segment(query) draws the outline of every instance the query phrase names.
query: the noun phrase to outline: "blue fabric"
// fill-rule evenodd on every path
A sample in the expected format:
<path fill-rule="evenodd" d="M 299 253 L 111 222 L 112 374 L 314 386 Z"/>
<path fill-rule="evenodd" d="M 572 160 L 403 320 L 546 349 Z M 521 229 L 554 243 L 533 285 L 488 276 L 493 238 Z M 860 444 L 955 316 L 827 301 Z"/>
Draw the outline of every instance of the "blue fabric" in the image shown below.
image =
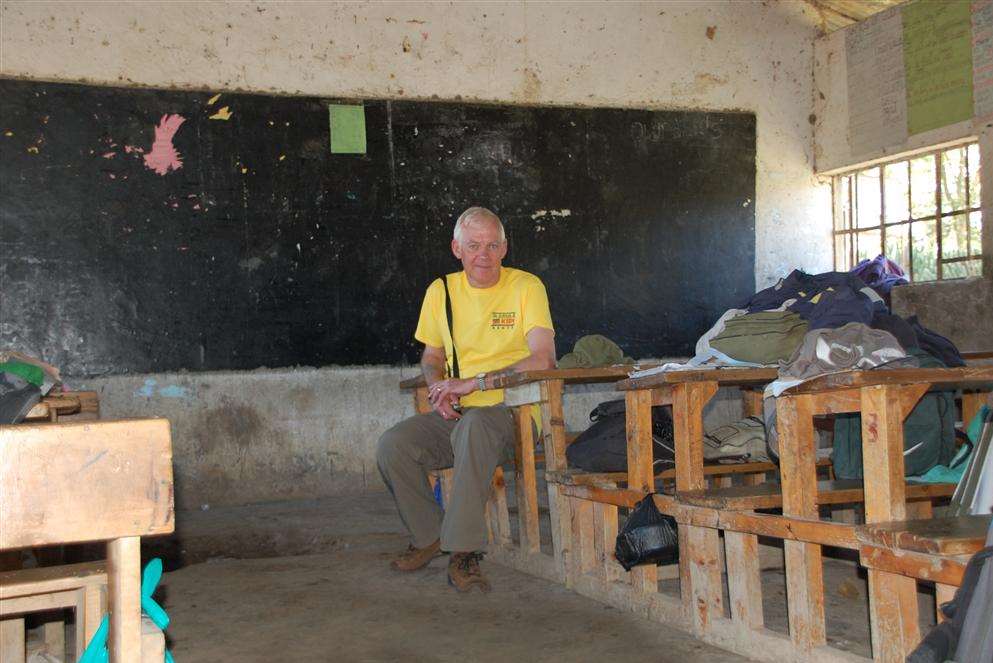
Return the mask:
<path fill-rule="evenodd" d="M 865 283 L 857 277 L 847 272 L 827 272 L 815 275 L 811 275 L 799 270 L 795 270 L 774 286 L 765 289 L 756 293 L 746 302 L 737 308 L 745 309 L 750 313 L 779 308 L 787 299 L 810 299 L 819 292 L 831 287 L 838 288 L 847 287 L 857 292 L 866 287 Z M 802 316 L 805 314 L 800 311 L 795 311 Z"/>
<path fill-rule="evenodd" d="M 909 283 L 902 268 L 884 255 L 880 254 L 874 259 L 865 259 L 860 262 L 851 270 L 852 274 L 860 278 L 866 285 L 884 296 L 889 294 L 893 286 Z"/>

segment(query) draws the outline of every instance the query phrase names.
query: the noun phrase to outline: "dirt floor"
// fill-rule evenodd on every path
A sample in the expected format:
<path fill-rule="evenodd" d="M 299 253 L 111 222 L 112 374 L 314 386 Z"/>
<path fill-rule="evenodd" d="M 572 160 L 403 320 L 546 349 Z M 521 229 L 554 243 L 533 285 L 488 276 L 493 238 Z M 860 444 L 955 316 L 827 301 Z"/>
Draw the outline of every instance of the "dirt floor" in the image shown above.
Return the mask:
<path fill-rule="evenodd" d="M 459 595 L 446 585 L 446 558 L 439 558 L 423 571 L 399 575 L 386 569 L 392 554 L 407 545 L 388 494 L 379 494 L 314 502 L 261 505 L 178 515 L 179 531 L 172 544 L 160 540 L 158 548 L 172 570 L 163 577 L 162 601 L 172 620 L 166 632 L 176 660 L 182 663 L 305 661 L 586 661 L 667 661 L 720 663 L 746 660 L 700 642 L 683 633 L 605 606 L 556 585 L 485 561 L 484 568 L 495 588 L 490 594 Z"/>

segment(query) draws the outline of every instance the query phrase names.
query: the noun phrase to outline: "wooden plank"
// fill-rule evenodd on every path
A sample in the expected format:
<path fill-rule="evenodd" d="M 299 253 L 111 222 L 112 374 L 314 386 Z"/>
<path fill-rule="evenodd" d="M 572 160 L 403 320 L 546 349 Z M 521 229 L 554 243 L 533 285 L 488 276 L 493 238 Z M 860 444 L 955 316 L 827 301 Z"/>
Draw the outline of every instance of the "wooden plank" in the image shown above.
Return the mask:
<path fill-rule="evenodd" d="M 906 502 L 903 448 L 903 420 L 929 384 L 907 386 L 889 383 L 883 383 L 861 388 L 862 438 L 864 475 L 874 479 L 866 484 L 865 511 L 867 524 L 906 519 Z M 884 661 L 903 660 L 920 639 L 915 579 L 873 569 L 868 574 L 873 658 Z"/>
<path fill-rule="evenodd" d="M 142 615 L 141 628 L 141 663 L 159 663 L 165 659 L 165 642 L 164 633 L 148 618 Z"/>
<path fill-rule="evenodd" d="M 547 380 L 557 380 L 564 383 L 573 384 L 612 382 L 622 378 L 626 378 L 630 372 L 652 367 L 658 363 L 651 362 L 644 364 L 621 364 L 591 368 L 557 368 L 553 369 L 521 371 L 511 375 L 494 379 L 494 387 L 505 389 L 525 384 Z"/>
<path fill-rule="evenodd" d="M 626 410 L 627 465 L 628 469 L 628 488 L 646 493 L 654 491 L 653 452 L 651 410 L 652 396 L 649 390 L 630 391 L 625 394 Z M 632 585 L 636 592 L 643 594 L 656 593 L 658 588 L 657 566 L 651 565 L 642 565 L 632 569 L 629 573 Z"/>
<path fill-rule="evenodd" d="M 509 514 L 503 468 L 497 465 L 491 483 L 491 491 L 487 506 L 488 516 L 493 537 L 492 541 L 499 547 L 508 547 L 512 545 L 512 539 L 510 527 Z"/>
<path fill-rule="evenodd" d="M 769 514 L 759 514 L 747 512 L 719 512 L 718 526 L 721 530 L 742 532 L 786 540 L 797 541 L 857 550 L 859 546 L 853 527 L 845 524 Z M 688 511 L 696 507 L 686 507 Z"/>
<path fill-rule="evenodd" d="M 859 412 L 861 407 L 861 397 L 858 389 L 846 389 L 810 394 L 812 401 L 812 410 L 814 415 L 826 415 Z"/>
<path fill-rule="evenodd" d="M 517 427 L 515 462 L 515 481 L 519 526 L 519 535 L 522 550 L 529 553 L 540 553 L 539 515 L 535 455 L 535 441 L 530 407 L 521 407 L 513 410 Z"/>
<path fill-rule="evenodd" d="M 431 412 L 433 408 L 430 402 L 428 389 L 425 385 L 421 387 L 417 387 L 414 391 L 414 400 L 415 412 L 418 414 L 425 414 Z"/>
<path fill-rule="evenodd" d="M 787 394 L 809 394 L 840 389 L 869 387 L 887 385 L 929 384 L 934 388 L 945 390 L 950 389 L 960 389 L 986 391 L 993 389 L 993 366 L 969 366 L 952 368 L 901 368 L 886 370 L 856 370 L 833 373 L 813 378 L 783 392 Z"/>
<path fill-rule="evenodd" d="M 722 386 L 745 386 L 766 384 L 778 379 L 778 368 L 720 368 L 716 369 L 676 371 L 669 371 L 638 378 L 631 378 L 617 382 L 616 389 L 625 391 L 630 390 L 647 389 L 660 386 L 698 382 L 714 382 Z"/>
<path fill-rule="evenodd" d="M 81 590 L 65 590 L 56 592 L 0 599 L 0 615 L 5 616 L 23 613 L 36 612 L 75 607 Z"/>
<path fill-rule="evenodd" d="M 0 620 L 0 663 L 25 663 L 25 626 L 23 618 L 10 618 Z"/>
<path fill-rule="evenodd" d="M 730 610 L 732 620 L 749 629 L 761 628 L 764 624 L 762 604 L 761 573 L 759 560 L 758 537 L 752 534 L 730 531 L 725 531 L 724 539 L 725 543 Z"/>
<path fill-rule="evenodd" d="M 123 535 L 139 536 L 169 533 L 174 530 L 172 458 L 168 420 L 163 419 L 138 419 L 134 420 L 0 426 L 0 501 L 4 509 L 4 526 L 0 528 L 0 548 L 15 548 L 111 539 Z"/>
<path fill-rule="evenodd" d="M 111 661 L 115 663 L 128 663 L 140 660 L 141 653 L 140 558 L 140 539 L 136 537 L 123 537 L 110 541 L 107 546 L 108 560 L 110 619 L 110 632 L 108 638 L 108 648 Z"/>
<path fill-rule="evenodd" d="M 82 589 L 83 594 L 82 601 L 82 609 L 77 608 L 76 644 L 77 660 L 81 655 L 84 648 L 91 641 L 99 627 L 103 616 L 107 611 L 107 587 L 87 586 Z M 80 638 L 80 615 L 82 615 L 82 630 L 85 637 Z"/>
<path fill-rule="evenodd" d="M 87 585 L 104 586 L 107 582 L 105 561 L 91 562 L 0 572 L 0 599 L 66 590 L 73 590 Z"/>
<path fill-rule="evenodd" d="M 701 490 L 677 492 L 677 499 L 684 504 L 703 507 L 730 510 L 747 510 L 781 508 L 784 504 L 782 484 L 770 483 Z M 858 504 L 864 501 L 865 492 L 861 480 L 826 480 L 813 483 L 815 505 L 846 504 Z M 924 501 L 939 497 L 946 497 L 954 494 L 955 484 L 937 484 L 906 483 L 903 489 L 907 499 Z"/>
<path fill-rule="evenodd" d="M 566 440 L 562 399 L 564 388 L 564 381 L 548 379 L 540 383 L 541 395 L 542 443 L 545 453 L 545 470 L 557 471 L 564 470 L 567 465 L 565 454 Z M 557 485 L 548 483 L 549 507 L 552 534 L 553 552 L 556 562 L 556 567 L 564 578 L 568 578 L 566 561 L 572 541 L 570 507 L 567 500 L 561 496 Z"/>
<path fill-rule="evenodd" d="M 990 403 L 989 392 L 964 392 L 961 398 L 962 414 L 964 427 L 968 427 L 980 410 L 983 405 Z"/>
<path fill-rule="evenodd" d="M 763 391 L 759 389 L 744 388 L 741 391 L 743 403 L 743 415 L 746 417 L 752 416 L 763 417 Z"/>
<path fill-rule="evenodd" d="M 574 583 L 576 577 L 594 572 L 597 566 L 596 553 L 594 543 L 594 530 L 593 503 L 586 500 L 573 499 L 570 504 L 572 521 L 571 528 L 573 539 L 570 559 L 571 563 L 570 568 Z"/>
<path fill-rule="evenodd" d="M 944 555 L 972 554 L 983 548 L 993 515 L 970 516 L 939 518 L 927 520 L 911 520 L 870 524 L 856 529 L 856 537 L 862 542 L 902 550 Z"/>
<path fill-rule="evenodd" d="M 952 600 L 958 587 L 941 583 L 935 583 L 935 594 L 936 622 L 939 623 L 947 620 L 941 608 L 942 605 Z"/>
<path fill-rule="evenodd" d="M 904 576 L 908 579 L 915 579 L 955 586 L 961 585 L 963 575 L 969 556 L 945 556 L 907 551 L 897 551 L 884 547 L 867 544 L 863 544 L 859 546 L 860 563 L 867 568 Z"/>
<path fill-rule="evenodd" d="M 47 621 L 42 624 L 42 638 L 47 652 L 62 659 L 64 656 L 66 648 L 66 626 L 60 615 L 57 620 Z"/>
<path fill-rule="evenodd" d="M 808 396 L 784 396 L 777 398 L 777 428 L 779 435 L 780 468 L 783 497 L 783 514 L 812 520 L 817 518 L 816 446 L 813 425 L 813 400 Z M 820 546 L 812 543 L 788 540 L 783 542 L 788 591 L 787 595 L 790 638 L 799 651 L 806 652 L 826 644 L 823 579 L 823 569 Z"/>
<path fill-rule="evenodd" d="M 618 532 L 618 510 L 616 506 L 594 502 L 593 506 L 594 524 L 594 550 L 596 558 L 596 563 L 599 568 L 597 575 L 606 582 L 619 582 L 626 579 L 620 566 L 616 560 L 614 554 Z"/>

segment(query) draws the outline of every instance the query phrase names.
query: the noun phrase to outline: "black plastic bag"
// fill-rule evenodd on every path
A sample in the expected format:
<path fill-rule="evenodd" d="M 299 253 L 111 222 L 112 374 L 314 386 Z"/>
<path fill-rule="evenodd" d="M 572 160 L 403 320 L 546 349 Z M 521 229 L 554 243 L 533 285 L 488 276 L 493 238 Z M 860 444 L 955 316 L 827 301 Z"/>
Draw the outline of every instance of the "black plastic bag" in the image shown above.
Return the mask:
<path fill-rule="evenodd" d="M 652 499 L 654 495 L 650 494 L 637 503 L 617 537 L 615 549 L 615 558 L 629 572 L 634 566 L 653 563 L 659 565 L 678 562 L 679 555 L 676 519 L 660 512 Z"/>

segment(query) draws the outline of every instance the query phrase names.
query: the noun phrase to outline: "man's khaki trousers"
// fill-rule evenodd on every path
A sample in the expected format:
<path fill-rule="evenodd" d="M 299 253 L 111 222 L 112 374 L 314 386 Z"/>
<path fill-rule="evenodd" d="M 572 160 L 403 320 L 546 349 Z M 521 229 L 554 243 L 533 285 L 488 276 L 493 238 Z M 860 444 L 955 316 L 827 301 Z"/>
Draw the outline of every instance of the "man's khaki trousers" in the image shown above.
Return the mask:
<path fill-rule="evenodd" d="M 502 405 L 487 407 L 467 408 L 459 421 L 449 421 L 434 412 L 408 418 L 387 431 L 380 438 L 377 451 L 377 463 L 383 479 L 393 495 L 401 518 L 410 533 L 414 547 L 423 548 L 440 538 L 442 550 L 464 552 L 483 550 L 487 544 L 487 532 L 484 516 L 495 468 L 511 456 L 513 447 L 514 422 L 511 410 Z M 435 499 L 427 477 L 428 471 L 453 467 L 453 485 L 450 503 L 442 510 Z"/>

